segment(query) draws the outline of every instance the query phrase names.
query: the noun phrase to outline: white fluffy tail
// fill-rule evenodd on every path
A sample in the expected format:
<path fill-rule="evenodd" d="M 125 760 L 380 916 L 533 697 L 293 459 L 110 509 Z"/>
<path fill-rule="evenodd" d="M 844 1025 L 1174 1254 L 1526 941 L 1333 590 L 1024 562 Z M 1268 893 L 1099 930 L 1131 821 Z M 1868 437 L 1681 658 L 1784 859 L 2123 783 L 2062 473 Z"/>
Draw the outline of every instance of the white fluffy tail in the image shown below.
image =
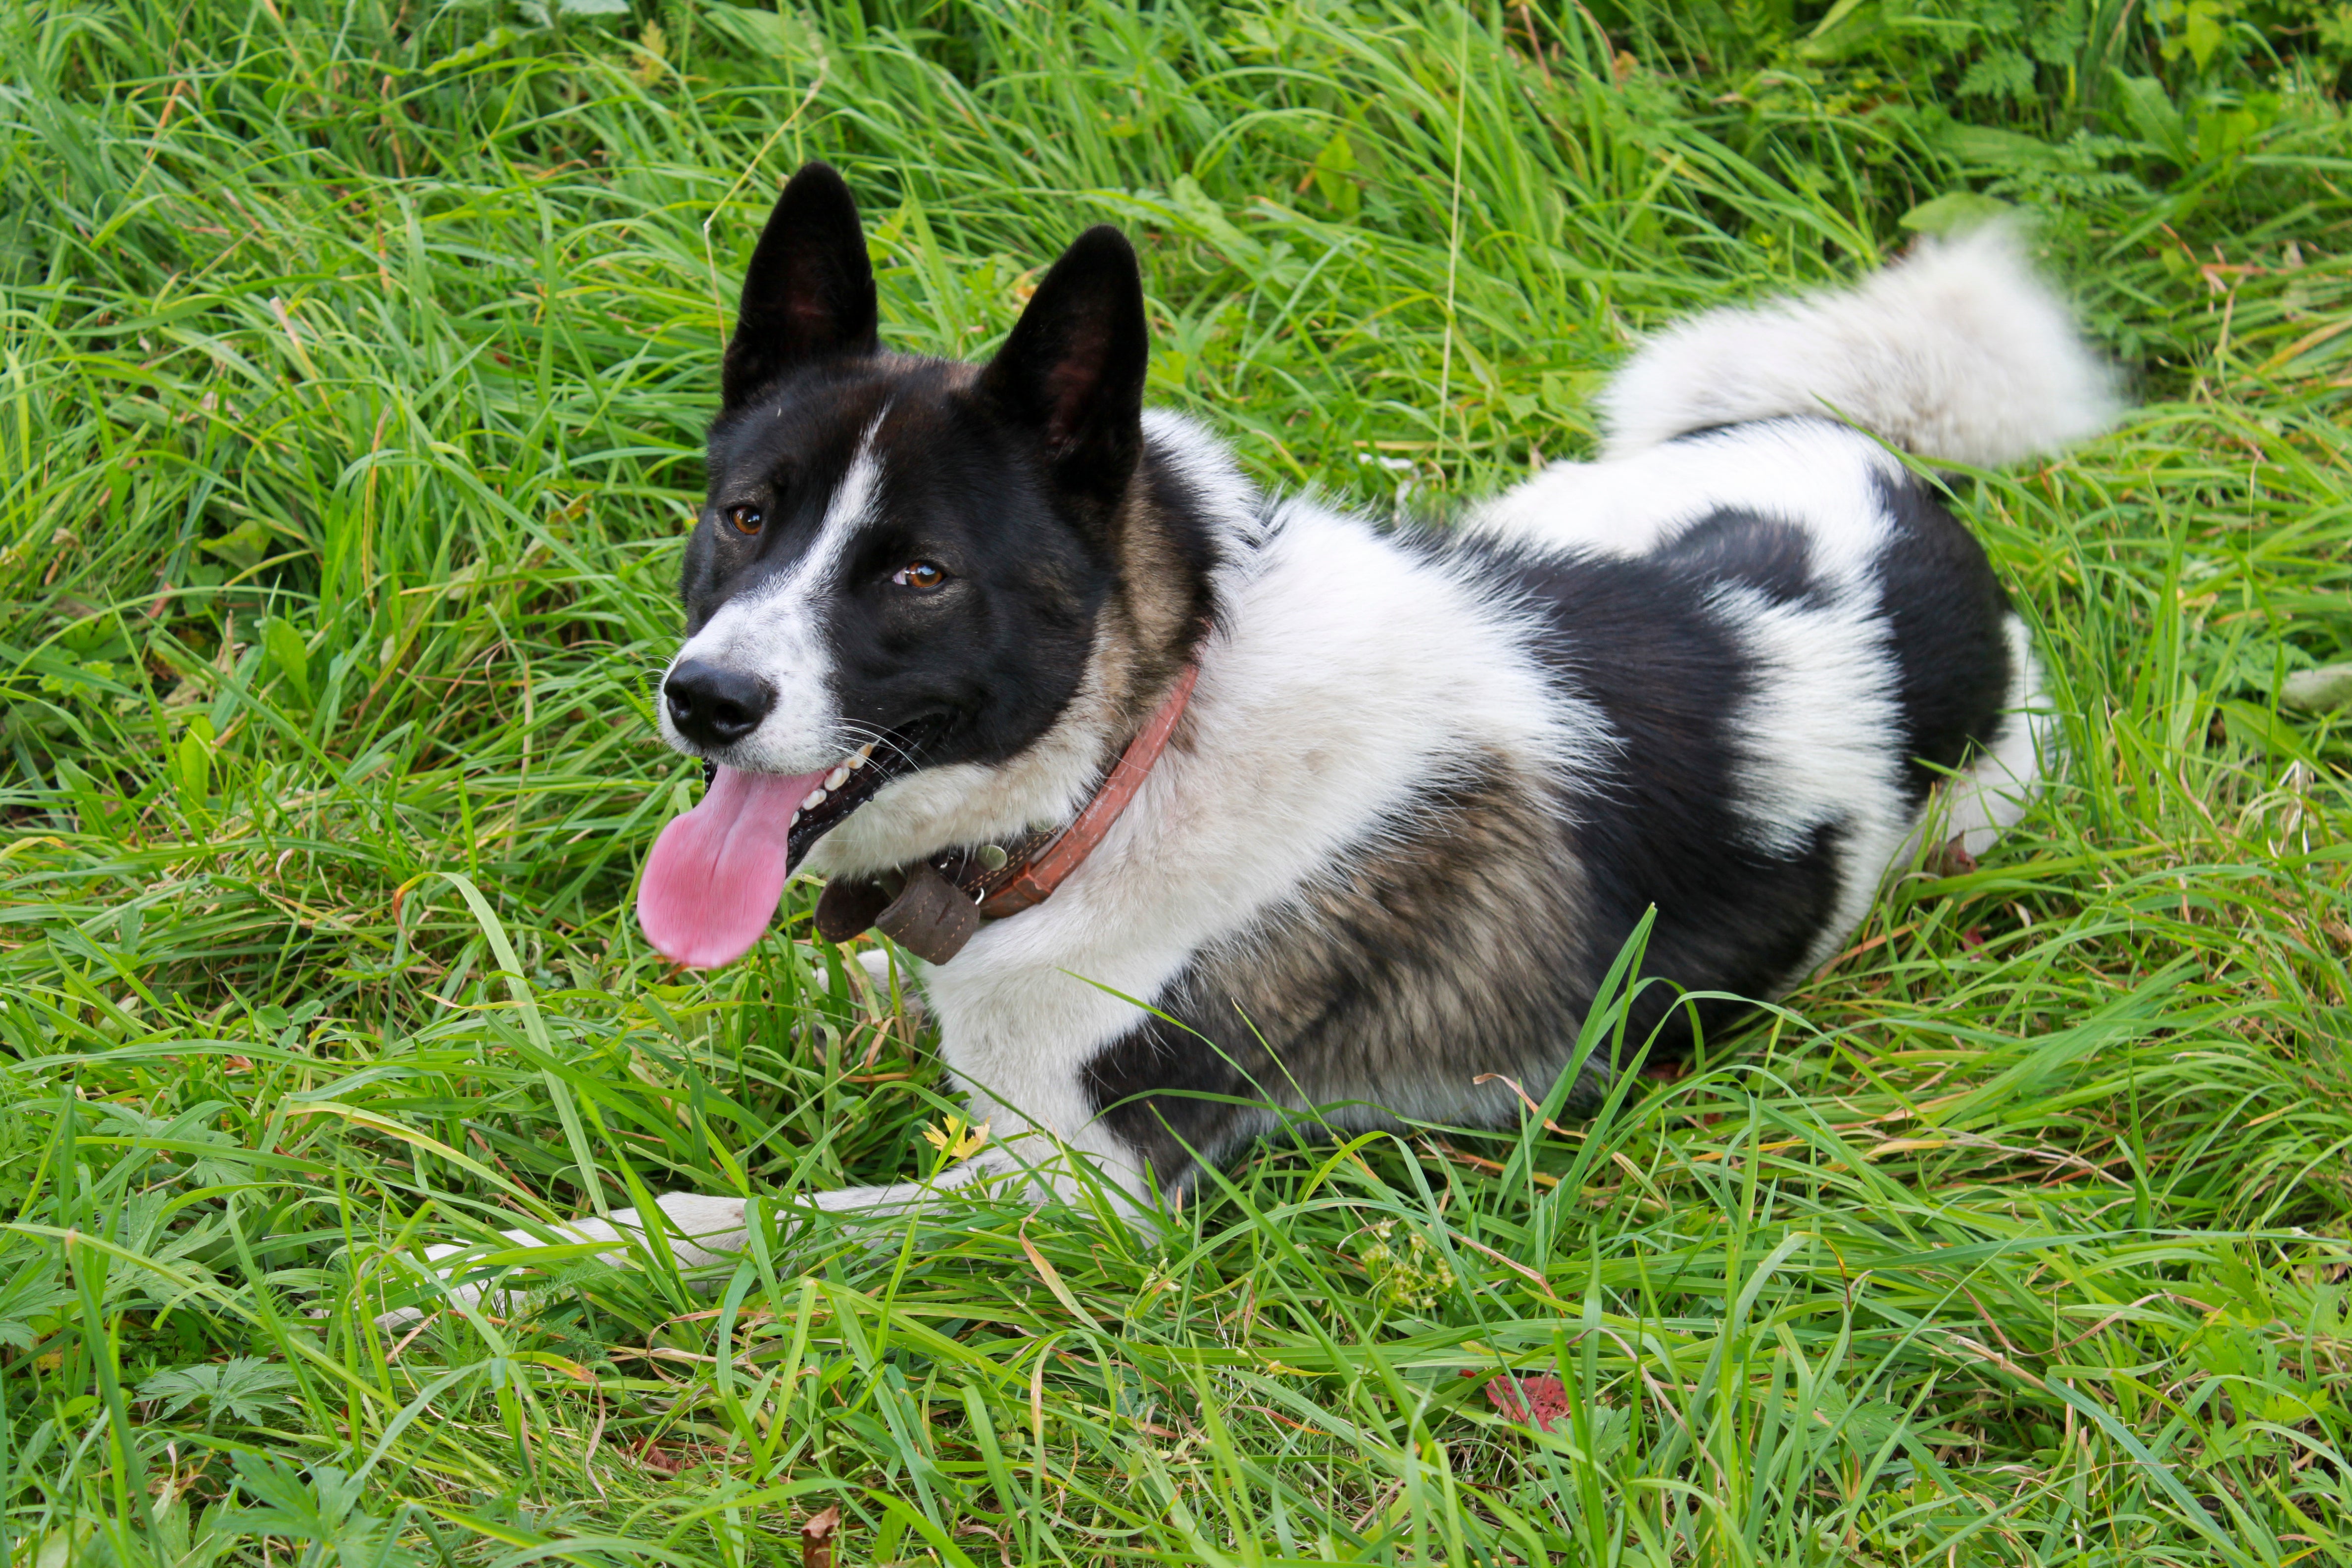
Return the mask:
<path fill-rule="evenodd" d="M 1715 426 L 1800 414 L 1843 418 L 1917 455 L 1989 468 L 2058 448 L 2104 428 L 2118 409 L 2112 372 L 2080 340 L 2069 311 L 2027 266 L 2014 228 L 1998 224 L 1948 243 L 1923 242 L 1912 255 L 1848 289 L 1701 315 L 1653 337 L 1616 375 L 1601 398 L 1609 434 L 1605 456 L 1625 456 L 1685 433 Z"/>

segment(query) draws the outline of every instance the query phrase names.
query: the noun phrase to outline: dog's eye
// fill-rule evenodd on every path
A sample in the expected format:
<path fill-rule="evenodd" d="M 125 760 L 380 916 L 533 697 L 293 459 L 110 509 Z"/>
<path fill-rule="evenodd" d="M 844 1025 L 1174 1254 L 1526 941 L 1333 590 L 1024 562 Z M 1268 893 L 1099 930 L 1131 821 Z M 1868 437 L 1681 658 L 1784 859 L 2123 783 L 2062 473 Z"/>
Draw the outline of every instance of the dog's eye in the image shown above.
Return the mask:
<path fill-rule="evenodd" d="M 928 561 L 917 560 L 900 568 L 889 580 L 895 584 L 921 591 L 933 590 L 942 585 L 949 574 L 936 563 Z"/>
<path fill-rule="evenodd" d="M 748 535 L 757 534 L 763 524 L 764 517 L 761 508 L 752 505 L 743 504 L 728 508 L 723 516 L 738 532 Z"/>

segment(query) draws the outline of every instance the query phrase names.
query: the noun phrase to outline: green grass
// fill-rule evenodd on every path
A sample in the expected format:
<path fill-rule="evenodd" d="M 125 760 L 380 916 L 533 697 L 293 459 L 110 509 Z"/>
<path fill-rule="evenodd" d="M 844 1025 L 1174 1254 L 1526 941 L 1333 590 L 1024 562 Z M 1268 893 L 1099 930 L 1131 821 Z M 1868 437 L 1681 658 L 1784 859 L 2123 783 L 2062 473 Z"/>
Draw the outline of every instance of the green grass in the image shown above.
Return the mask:
<path fill-rule="evenodd" d="M 806 1519 L 842 1509 L 841 1563 L 2352 1563 L 2352 800 L 2347 719 L 2280 709 L 2284 675 L 2352 657 L 2352 142 L 2341 110 L 2352 11 L 2248 0 L 1909 0 L 1445 10 L 1381 1 L 836 5 L 786 14 L 638 0 L 635 16 L 364 0 L 0 7 L 0 670 L 7 700 L 0 784 L 0 1527 L 12 1564 L 793 1564 Z M 1592 1121 L 1498 1138 L 1431 1132 L 1258 1152 L 1145 1239 L 1078 1211 L 983 1202 L 928 1214 L 882 1254 L 777 1223 L 792 1194 L 921 1170 L 948 1101 L 902 1014 L 850 988 L 836 952 L 778 939 L 717 976 L 667 975 L 627 915 L 635 867 L 693 780 L 647 728 L 728 300 L 774 182 L 814 154 L 844 166 L 866 205 L 893 342 L 978 355 L 1011 323 L 1025 279 L 1087 222 L 1119 221 L 1146 251 L 1160 397 L 1215 419 L 1263 479 L 1438 511 L 1592 442 L 1589 395 L 1640 328 L 1704 304 L 1853 274 L 1971 203 L 2035 208 L 2042 247 L 2140 394 L 2124 427 L 2061 463 L 1977 482 L 1966 505 L 2042 635 L 2068 718 L 2065 782 L 1984 862 L 1901 878 L 1847 954 L 1678 1082 L 1641 1081 Z M 413 1249 L 677 1187 L 778 1199 L 742 1265 L 701 1278 L 553 1254 L 528 1306 L 387 1335 L 373 1315 L 416 1292 Z M 1509 1412 L 1511 1378 L 1560 1378 L 1570 1415 L 1541 1432 Z"/>

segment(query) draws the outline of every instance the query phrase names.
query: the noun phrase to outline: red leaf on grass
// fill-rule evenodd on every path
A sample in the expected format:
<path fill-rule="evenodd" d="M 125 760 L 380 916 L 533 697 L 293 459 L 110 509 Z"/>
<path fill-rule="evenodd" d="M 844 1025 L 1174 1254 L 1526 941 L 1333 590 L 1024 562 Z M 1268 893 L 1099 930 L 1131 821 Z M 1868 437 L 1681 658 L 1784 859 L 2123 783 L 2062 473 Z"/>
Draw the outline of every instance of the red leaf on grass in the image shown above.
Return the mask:
<path fill-rule="evenodd" d="M 1549 1431 L 1553 1422 L 1564 1419 L 1570 1412 L 1569 1398 L 1561 1379 L 1553 1373 L 1525 1377 L 1506 1373 L 1490 1380 L 1485 1386 L 1486 1395 L 1496 1410 L 1510 1419 L 1531 1422 L 1539 1430 Z"/>

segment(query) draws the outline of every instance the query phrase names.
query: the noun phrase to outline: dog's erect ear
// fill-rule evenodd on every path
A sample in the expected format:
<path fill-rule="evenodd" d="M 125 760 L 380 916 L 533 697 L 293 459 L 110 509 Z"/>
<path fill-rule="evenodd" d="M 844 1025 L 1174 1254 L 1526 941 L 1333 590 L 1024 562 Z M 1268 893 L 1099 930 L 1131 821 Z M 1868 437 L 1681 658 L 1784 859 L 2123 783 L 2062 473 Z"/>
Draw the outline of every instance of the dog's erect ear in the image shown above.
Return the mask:
<path fill-rule="evenodd" d="M 722 404 L 732 410 L 778 375 L 804 363 L 830 356 L 871 354 L 878 347 L 876 288 L 854 200 L 839 174 L 827 164 L 813 161 L 803 165 L 781 192 L 753 254 L 743 284 L 736 328 L 724 353 Z"/>
<path fill-rule="evenodd" d="M 1040 431 L 1057 483 L 1071 491 L 1106 502 L 1116 501 L 1130 479 L 1141 445 L 1140 413 L 1150 347 L 1139 267 L 1134 251 L 1118 230 L 1104 225 L 1086 231 L 1058 259 L 1037 288 L 1020 320 L 982 376 L 981 390 L 1005 416 Z"/>

